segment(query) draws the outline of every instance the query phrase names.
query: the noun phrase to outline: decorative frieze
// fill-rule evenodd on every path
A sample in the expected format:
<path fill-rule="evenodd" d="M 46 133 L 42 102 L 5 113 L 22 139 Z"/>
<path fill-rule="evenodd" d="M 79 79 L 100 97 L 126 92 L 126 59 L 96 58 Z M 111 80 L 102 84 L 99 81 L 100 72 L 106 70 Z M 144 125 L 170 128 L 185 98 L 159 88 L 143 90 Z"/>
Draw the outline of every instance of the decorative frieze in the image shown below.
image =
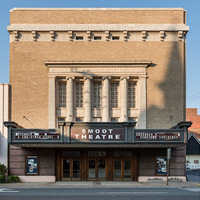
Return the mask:
<path fill-rule="evenodd" d="M 114 36 L 120 38 L 115 42 L 128 41 L 126 42 L 143 41 L 147 42 L 150 41 L 160 41 L 164 42 L 173 41 L 184 41 L 186 33 L 188 32 L 184 31 L 170 31 L 170 32 L 162 30 L 160 31 L 145 31 L 147 30 L 139 31 L 132 31 L 124 30 L 122 31 L 114 31 Z M 34 30 L 29 32 L 30 31 L 20 31 L 20 38 L 19 35 L 19 31 L 17 30 L 13 30 L 15 31 L 10 32 L 11 36 L 11 38 L 10 42 L 17 41 L 21 42 L 22 41 L 38 41 L 36 42 L 45 41 L 66 41 L 66 42 L 70 41 L 74 41 L 78 40 L 75 36 L 74 38 L 74 33 L 72 30 L 66 31 L 57 31 L 53 30 L 47 31 L 38 31 Z M 93 42 L 97 40 L 92 39 L 92 38 L 91 34 L 96 35 L 94 34 L 101 35 L 99 40 L 97 41 L 108 41 L 113 40 L 111 36 L 112 32 L 108 31 L 99 31 L 95 32 L 95 31 L 91 32 L 90 30 L 85 31 L 87 32 L 81 31 L 79 31 L 79 36 L 83 38 L 82 42 L 88 41 L 92 41 Z"/>
<path fill-rule="evenodd" d="M 125 41 L 127 41 L 128 33 L 129 32 L 125 31 L 123 32 L 124 40 Z"/>
<path fill-rule="evenodd" d="M 182 41 L 183 33 L 183 31 L 178 31 L 178 41 Z"/>
<path fill-rule="evenodd" d="M 105 35 L 106 41 L 109 41 L 109 31 L 105 31 Z"/>
<path fill-rule="evenodd" d="M 16 42 L 17 40 L 18 42 L 18 31 L 13 31 L 14 37 Z"/>
<path fill-rule="evenodd" d="M 55 35 L 54 31 L 50 31 L 51 40 L 53 43 Z"/>
<path fill-rule="evenodd" d="M 72 31 L 68 31 L 69 41 L 73 41 L 73 32 Z"/>
<path fill-rule="evenodd" d="M 32 31 L 32 35 L 33 41 L 36 41 L 37 34 L 36 31 Z"/>
<path fill-rule="evenodd" d="M 146 39 L 146 35 L 147 35 L 146 31 L 143 31 L 141 32 L 142 40 L 143 41 L 147 40 Z"/>
<path fill-rule="evenodd" d="M 164 41 L 165 33 L 164 31 L 160 31 L 160 41 Z"/>
<path fill-rule="evenodd" d="M 91 41 L 91 32 L 89 31 L 87 31 L 87 41 Z"/>

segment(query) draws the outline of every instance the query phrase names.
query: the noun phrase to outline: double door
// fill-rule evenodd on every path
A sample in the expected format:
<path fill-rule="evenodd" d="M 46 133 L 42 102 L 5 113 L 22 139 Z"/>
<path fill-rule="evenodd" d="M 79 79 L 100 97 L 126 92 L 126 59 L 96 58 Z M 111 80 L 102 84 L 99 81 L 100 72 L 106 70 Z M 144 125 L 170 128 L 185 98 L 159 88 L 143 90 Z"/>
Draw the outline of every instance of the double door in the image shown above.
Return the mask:
<path fill-rule="evenodd" d="M 99 159 L 95 158 L 91 159 L 93 158 L 89 159 L 88 158 L 87 165 L 88 165 L 87 168 L 88 173 L 87 174 L 87 180 L 106 180 L 106 160 L 102 158 Z"/>
<path fill-rule="evenodd" d="M 81 180 L 81 161 L 80 159 L 68 158 L 63 158 L 62 161 L 62 180 Z"/>
<path fill-rule="evenodd" d="M 124 158 L 117 158 L 119 159 L 114 159 L 113 162 L 113 180 L 132 180 L 132 175 L 133 177 L 132 171 L 133 165 L 132 167 L 133 163 L 132 165 L 132 159 Z"/>

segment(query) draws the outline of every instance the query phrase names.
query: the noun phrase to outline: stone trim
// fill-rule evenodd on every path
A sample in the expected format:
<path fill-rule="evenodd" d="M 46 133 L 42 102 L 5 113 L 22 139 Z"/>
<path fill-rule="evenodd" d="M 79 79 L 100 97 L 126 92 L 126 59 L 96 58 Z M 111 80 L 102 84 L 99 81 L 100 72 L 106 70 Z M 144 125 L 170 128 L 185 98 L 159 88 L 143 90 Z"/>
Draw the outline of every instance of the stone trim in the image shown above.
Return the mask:
<path fill-rule="evenodd" d="M 162 31 L 160 30 L 169 31 L 189 31 L 189 26 L 182 24 L 135 24 L 12 24 L 7 27 L 8 32 L 15 31 L 43 31 Z"/>
<path fill-rule="evenodd" d="M 46 10 L 44 11 L 49 10 L 68 10 L 66 11 L 73 10 L 80 10 L 78 11 L 85 10 L 98 10 L 96 11 L 101 10 L 160 10 L 158 11 L 163 10 L 161 11 L 166 10 L 177 10 L 186 11 L 185 9 L 181 8 L 14 8 L 9 11 L 12 12 L 16 10 L 18 11 L 22 10 L 20 11 L 27 10 L 31 10 L 29 11 L 34 10 L 35 12 L 35 10 L 39 11 Z"/>
<path fill-rule="evenodd" d="M 104 67 L 102 66 L 107 67 L 108 64 L 110 68 L 111 67 L 130 67 L 134 66 L 141 67 L 147 67 L 152 64 L 152 61 L 150 60 L 94 60 L 96 61 L 88 60 L 70 60 L 72 61 L 66 60 L 46 60 L 47 61 L 43 61 L 45 65 L 49 67 L 49 68 L 54 67 L 65 67 L 69 65 L 72 66 L 80 67 L 84 67 L 85 64 L 85 68 L 86 67 L 90 66 L 93 67 L 99 66 Z"/>

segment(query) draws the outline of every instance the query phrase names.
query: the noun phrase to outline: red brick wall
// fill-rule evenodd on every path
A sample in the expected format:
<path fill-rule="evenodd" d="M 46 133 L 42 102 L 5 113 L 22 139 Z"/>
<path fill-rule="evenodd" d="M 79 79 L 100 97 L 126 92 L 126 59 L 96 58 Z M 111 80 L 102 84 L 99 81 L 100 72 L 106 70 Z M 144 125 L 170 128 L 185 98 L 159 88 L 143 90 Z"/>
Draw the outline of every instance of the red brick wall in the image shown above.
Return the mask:
<path fill-rule="evenodd" d="M 197 115 L 197 108 L 187 108 L 186 111 L 186 120 L 188 121 L 192 121 L 193 124 L 192 125 L 189 129 L 189 131 L 193 132 L 199 135 L 197 136 L 200 137 L 200 115 Z"/>

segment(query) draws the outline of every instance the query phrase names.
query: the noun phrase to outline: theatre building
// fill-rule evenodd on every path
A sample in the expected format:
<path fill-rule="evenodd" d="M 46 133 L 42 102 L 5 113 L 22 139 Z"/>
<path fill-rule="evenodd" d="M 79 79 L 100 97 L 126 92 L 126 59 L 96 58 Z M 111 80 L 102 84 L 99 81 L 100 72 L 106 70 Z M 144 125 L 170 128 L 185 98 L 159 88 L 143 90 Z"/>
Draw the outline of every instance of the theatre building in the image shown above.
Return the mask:
<path fill-rule="evenodd" d="M 9 135 L 8 139 L 9 147 L 8 167 L 10 175 L 18 175 L 23 182 L 43 181 L 68 181 L 72 180 L 93 181 L 97 180 L 112 181 L 118 180 L 141 181 L 158 178 L 165 180 L 168 172 L 169 178 L 177 178 L 185 181 L 185 145 L 187 141 L 187 129 L 192 123 L 185 121 L 186 55 L 186 35 L 189 29 L 186 23 L 186 11 L 181 8 L 155 8 L 148 9 L 136 8 L 15 8 L 10 11 L 10 23 L 8 30 L 10 37 L 10 84 L 11 90 L 10 121 L 5 121 L 4 125 L 8 127 Z M 166 157 L 169 147 L 171 151 L 171 158 L 168 167 Z"/>

